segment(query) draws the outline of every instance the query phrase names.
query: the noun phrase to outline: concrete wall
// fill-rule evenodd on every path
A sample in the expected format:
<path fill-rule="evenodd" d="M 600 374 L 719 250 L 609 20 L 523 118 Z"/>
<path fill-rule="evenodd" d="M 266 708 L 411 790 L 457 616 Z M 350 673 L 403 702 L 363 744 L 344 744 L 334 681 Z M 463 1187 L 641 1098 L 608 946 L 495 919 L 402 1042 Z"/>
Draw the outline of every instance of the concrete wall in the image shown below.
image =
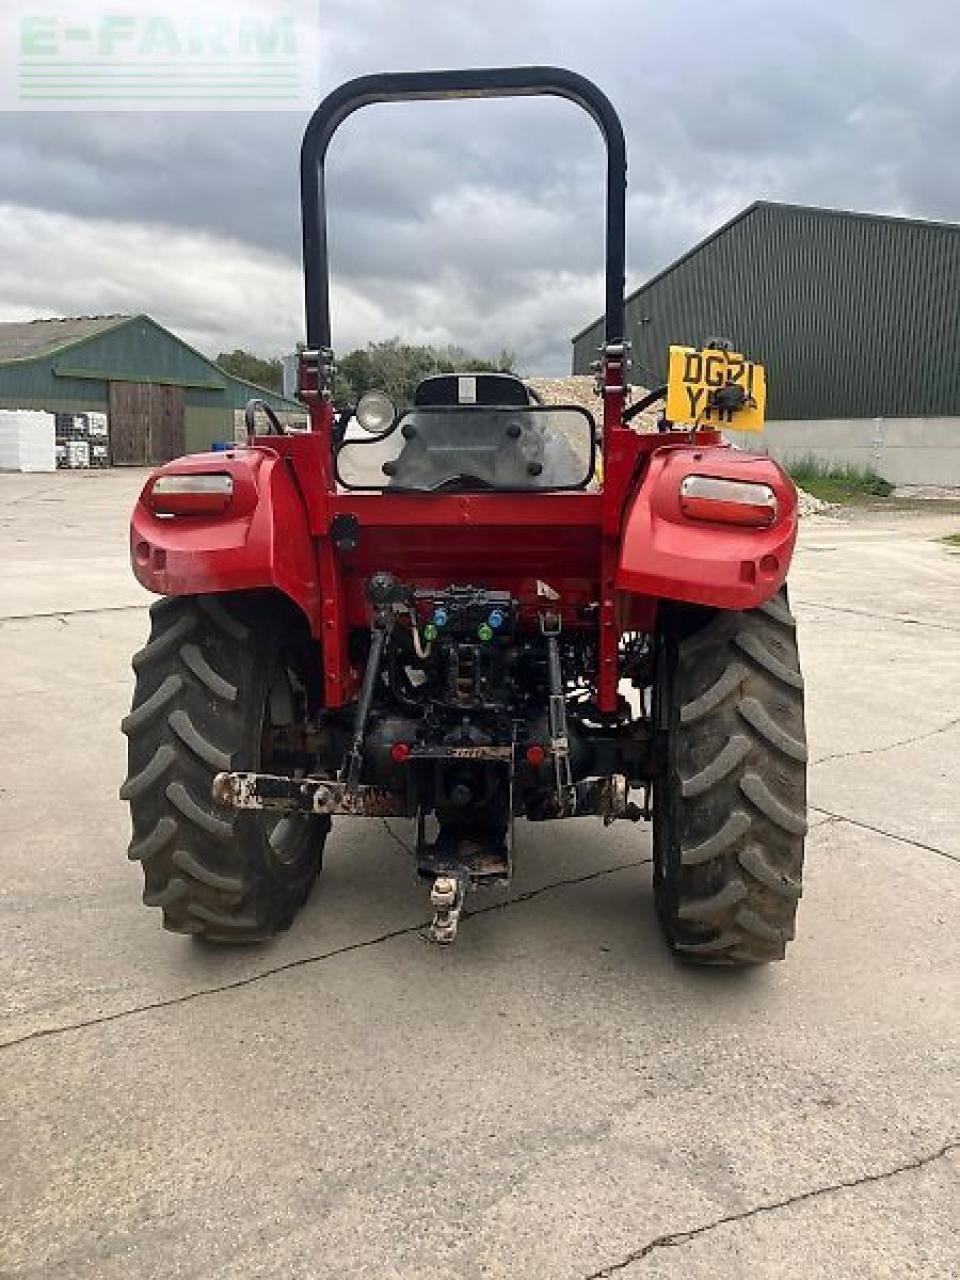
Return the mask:
<path fill-rule="evenodd" d="M 730 432 L 727 437 L 740 447 L 756 452 L 764 452 L 782 462 L 795 461 L 809 455 L 828 463 L 874 470 L 893 485 L 960 487 L 960 417 L 890 418 L 768 422 L 762 434 Z"/>

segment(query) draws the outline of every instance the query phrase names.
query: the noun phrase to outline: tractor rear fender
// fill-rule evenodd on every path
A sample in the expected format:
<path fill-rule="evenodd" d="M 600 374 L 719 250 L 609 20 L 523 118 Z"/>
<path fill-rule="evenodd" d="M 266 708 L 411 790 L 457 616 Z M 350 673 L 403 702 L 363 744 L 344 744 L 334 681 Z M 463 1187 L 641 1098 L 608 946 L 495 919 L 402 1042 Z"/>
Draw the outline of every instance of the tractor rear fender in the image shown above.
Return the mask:
<path fill-rule="evenodd" d="M 797 492 L 791 480 L 773 460 L 720 446 L 680 446 L 665 447 L 652 453 L 647 468 L 626 507 L 616 581 L 619 591 L 731 610 L 746 610 L 761 605 L 777 592 L 786 578 L 797 534 Z M 776 497 L 776 514 L 771 524 L 762 528 L 691 518 L 681 510 L 681 486 L 685 477 L 693 475 L 752 482 L 770 486 Z"/>
<path fill-rule="evenodd" d="M 131 560 L 135 577 L 150 591 L 169 596 L 230 592 L 264 588 L 277 588 L 295 602 L 307 617 L 314 635 L 320 632 L 321 597 L 316 554 L 310 533 L 305 504 L 295 477 L 283 458 L 268 447 L 258 446 L 234 451 L 193 455 L 174 460 L 152 473 L 139 497 L 131 521 Z M 229 473 L 234 489 L 226 509 L 215 514 L 157 515 L 149 502 L 153 486 L 159 476 Z"/>

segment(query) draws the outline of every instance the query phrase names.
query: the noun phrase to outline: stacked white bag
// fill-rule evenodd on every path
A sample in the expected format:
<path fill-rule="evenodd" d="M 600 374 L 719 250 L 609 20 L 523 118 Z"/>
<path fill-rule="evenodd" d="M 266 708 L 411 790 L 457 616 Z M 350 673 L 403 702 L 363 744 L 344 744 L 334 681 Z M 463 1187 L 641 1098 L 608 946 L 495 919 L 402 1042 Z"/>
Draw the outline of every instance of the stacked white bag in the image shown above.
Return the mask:
<path fill-rule="evenodd" d="M 55 415 L 45 412 L 21 410 L 12 411 L 0 410 L 0 471 L 37 472 L 52 472 L 56 470 L 55 425 Z"/>

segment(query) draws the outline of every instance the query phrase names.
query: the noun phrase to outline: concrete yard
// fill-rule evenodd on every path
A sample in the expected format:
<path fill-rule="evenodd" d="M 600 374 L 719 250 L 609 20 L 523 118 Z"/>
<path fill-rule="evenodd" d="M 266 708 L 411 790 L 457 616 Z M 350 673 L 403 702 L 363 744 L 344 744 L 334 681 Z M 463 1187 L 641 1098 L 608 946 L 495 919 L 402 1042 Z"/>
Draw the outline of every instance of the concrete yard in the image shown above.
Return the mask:
<path fill-rule="evenodd" d="M 218 1277 L 586 1280 L 590 1277 L 958 1277 L 960 1267 L 960 555 L 936 540 L 960 529 L 960 515 L 888 511 L 805 523 L 792 583 L 807 684 L 813 807 L 798 938 L 783 965 L 741 973 L 683 969 L 665 951 L 652 910 L 649 830 L 627 824 L 519 827 L 519 874 L 510 895 L 476 900 L 455 949 L 441 952 L 418 939 L 428 904 L 407 863 L 405 823 L 343 822 L 333 835 L 322 881 L 291 932 L 260 950 L 220 950 L 161 932 L 158 913 L 140 905 L 140 868 L 127 862 L 128 812 L 116 796 L 126 765 L 119 723 L 131 700 L 130 654 L 145 640 L 147 597 L 127 570 L 126 519 L 142 473 L 0 476 L 0 1269 L 4 1277 Z"/>

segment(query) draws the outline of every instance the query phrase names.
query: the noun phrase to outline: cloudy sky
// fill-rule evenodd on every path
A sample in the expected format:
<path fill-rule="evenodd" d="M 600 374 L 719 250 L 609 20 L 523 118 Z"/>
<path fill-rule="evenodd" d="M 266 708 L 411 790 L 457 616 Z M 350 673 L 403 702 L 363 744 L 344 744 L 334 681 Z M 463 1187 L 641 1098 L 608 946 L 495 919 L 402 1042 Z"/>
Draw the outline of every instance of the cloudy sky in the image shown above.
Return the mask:
<path fill-rule="evenodd" d="M 319 57 L 321 90 L 370 71 L 532 63 L 564 64 L 598 81 L 623 116 L 629 148 L 628 287 L 636 286 L 748 203 L 760 198 L 960 221 L 960 40 L 953 0 L 675 0 L 354 0 L 320 0 Z M 209 353 L 238 346 L 278 355 L 303 337 L 297 162 L 306 113 L 36 113 L 0 112 L 0 320 L 52 315 L 146 311 Z M 413 341 L 456 342 L 484 354 L 510 347 L 527 373 L 567 371 L 570 336 L 600 313 L 602 298 L 603 152 L 596 126 L 572 105 L 555 100 L 377 106 L 350 118 L 331 147 L 329 170 L 335 344 L 339 350 L 396 334 Z"/>

